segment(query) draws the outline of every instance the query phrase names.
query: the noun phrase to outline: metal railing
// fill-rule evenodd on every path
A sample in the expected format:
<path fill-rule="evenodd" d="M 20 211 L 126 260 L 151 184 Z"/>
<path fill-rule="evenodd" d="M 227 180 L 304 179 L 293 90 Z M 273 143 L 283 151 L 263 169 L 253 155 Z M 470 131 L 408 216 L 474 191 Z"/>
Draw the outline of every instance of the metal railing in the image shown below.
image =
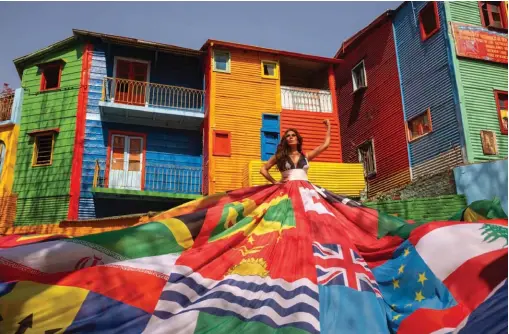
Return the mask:
<path fill-rule="evenodd" d="M 328 113 L 332 112 L 332 101 L 330 92 L 326 90 L 322 90 L 302 88 L 283 86 L 281 86 L 281 96 L 282 108 L 289 110 L 296 110 Z"/>
<path fill-rule="evenodd" d="M 14 92 L 10 92 L 8 93 L 0 93 L 0 122 L 10 120 L 11 118 L 13 107 L 14 98 L 15 96 Z"/>
<path fill-rule="evenodd" d="M 105 77 L 103 80 L 102 101 L 130 105 L 151 107 L 188 110 L 193 111 L 203 111 L 205 92 L 202 90 L 147 82 L 124 79 Z"/>
<path fill-rule="evenodd" d="M 162 165 L 148 164 L 142 167 L 142 171 L 124 170 L 106 170 L 106 164 L 104 161 L 96 160 L 94 171 L 93 187 L 135 190 L 177 193 L 196 194 L 201 194 L 202 182 L 202 167 L 195 167 L 171 165 Z"/>

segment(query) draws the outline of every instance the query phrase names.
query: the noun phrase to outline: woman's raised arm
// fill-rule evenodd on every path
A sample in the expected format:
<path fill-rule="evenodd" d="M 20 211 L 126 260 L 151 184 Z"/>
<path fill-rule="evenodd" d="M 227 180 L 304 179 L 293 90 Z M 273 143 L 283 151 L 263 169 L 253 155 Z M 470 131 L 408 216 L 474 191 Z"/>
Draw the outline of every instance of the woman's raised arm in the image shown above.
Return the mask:
<path fill-rule="evenodd" d="M 323 143 L 319 146 L 317 147 L 307 154 L 307 159 L 310 161 L 317 157 L 319 155 L 329 147 L 330 143 L 330 135 L 331 129 L 330 122 L 327 118 L 325 121 L 324 119 L 324 125 L 325 123 L 327 129 L 326 136 Z"/>

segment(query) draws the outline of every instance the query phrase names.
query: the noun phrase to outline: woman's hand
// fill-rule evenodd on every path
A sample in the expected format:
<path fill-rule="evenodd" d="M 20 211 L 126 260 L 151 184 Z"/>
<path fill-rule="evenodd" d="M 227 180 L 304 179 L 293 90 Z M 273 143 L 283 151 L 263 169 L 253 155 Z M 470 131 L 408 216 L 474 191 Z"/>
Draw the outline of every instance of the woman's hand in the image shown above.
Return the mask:
<path fill-rule="evenodd" d="M 330 121 L 329 119 L 325 119 L 324 121 L 323 119 L 323 123 L 326 125 L 327 129 L 330 129 Z"/>

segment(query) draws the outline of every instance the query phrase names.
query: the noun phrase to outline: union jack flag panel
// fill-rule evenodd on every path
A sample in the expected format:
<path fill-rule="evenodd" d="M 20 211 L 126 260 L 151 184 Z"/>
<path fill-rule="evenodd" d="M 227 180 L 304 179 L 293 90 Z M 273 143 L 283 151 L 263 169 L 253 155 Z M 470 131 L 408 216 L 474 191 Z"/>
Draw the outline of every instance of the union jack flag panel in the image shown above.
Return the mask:
<path fill-rule="evenodd" d="M 313 244 L 313 254 L 315 258 L 315 264 L 317 272 L 317 283 L 320 285 L 342 285 L 360 291 L 372 291 L 376 296 L 381 298 L 381 293 L 372 273 L 367 264 L 360 255 L 356 253 L 353 249 L 337 244 L 321 244 L 315 241 Z"/>

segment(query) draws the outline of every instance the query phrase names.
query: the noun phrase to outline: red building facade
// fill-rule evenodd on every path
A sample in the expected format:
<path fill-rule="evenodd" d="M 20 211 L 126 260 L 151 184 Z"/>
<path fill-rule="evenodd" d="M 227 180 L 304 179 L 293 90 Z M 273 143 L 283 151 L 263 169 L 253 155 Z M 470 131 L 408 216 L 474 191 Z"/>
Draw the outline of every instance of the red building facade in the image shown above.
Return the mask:
<path fill-rule="evenodd" d="M 411 179 L 399 77 L 392 24 L 392 11 L 387 11 L 358 33 L 343 43 L 335 57 L 345 61 L 336 71 L 336 80 L 343 162 L 363 162 L 368 186 L 368 196 L 371 197 L 377 194 L 409 183 Z"/>

